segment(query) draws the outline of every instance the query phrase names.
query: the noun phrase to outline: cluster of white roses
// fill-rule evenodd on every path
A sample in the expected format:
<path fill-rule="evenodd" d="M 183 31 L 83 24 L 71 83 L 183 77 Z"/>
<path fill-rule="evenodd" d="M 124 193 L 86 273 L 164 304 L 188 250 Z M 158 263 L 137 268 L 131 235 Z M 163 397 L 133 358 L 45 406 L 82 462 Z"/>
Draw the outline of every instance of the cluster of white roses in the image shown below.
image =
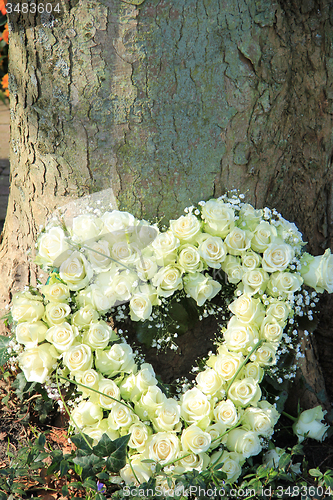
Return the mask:
<path fill-rule="evenodd" d="M 100 215 L 88 213 L 74 217 L 72 227 L 66 230 L 54 220 L 40 236 L 37 243 L 37 263 L 53 270 L 48 281 L 39 291 L 18 293 L 13 299 L 12 308 L 17 342 L 25 347 L 17 358 L 27 380 L 45 383 L 59 365 L 65 375 L 80 384 L 82 399 L 71 414 L 73 424 L 97 442 L 105 432 L 113 439 L 129 433 L 130 462 L 119 473 L 126 483 L 146 481 L 153 473 L 152 461 L 160 464 L 173 473 L 205 469 L 210 463 L 220 463 L 230 483 L 238 478 L 245 459 L 259 453 L 262 448 L 262 438 L 270 438 L 279 415 L 274 406 L 262 399 L 260 384 L 266 369 L 277 363 L 276 353 L 282 340 L 287 321 L 294 313 L 294 295 L 304 282 L 318 291 L 333 291 L 333 258 L 327 249 L 323 257 L 301 256 L 302 238 L 296 227 L 270 209 L 257 210 L 234 196 L 199 203 L 199 208 L 188 208 L 185 215 L 170 222 L 170 227 L 162 233 L 155 225 L 135 219 L 131 214 L 114 210 Z M 201 306 L 219 293 L 222 285 L 209 274 L 210 269 L 222 269 L 230 282 L 236 285 L 236 299 L 229 305 L 232 315 L 216 353 L 209 356 L 204 370 L 198 373 L 195 384 L 178 398 L 167 398 L 158 386 L 153 367 L 146 363 L 138 365 L 131 347 L 101 317 L 117 304 L 128 304 L 130 318 L 135 321 L 150 319 L 154 307 L 181 289 Z"/>

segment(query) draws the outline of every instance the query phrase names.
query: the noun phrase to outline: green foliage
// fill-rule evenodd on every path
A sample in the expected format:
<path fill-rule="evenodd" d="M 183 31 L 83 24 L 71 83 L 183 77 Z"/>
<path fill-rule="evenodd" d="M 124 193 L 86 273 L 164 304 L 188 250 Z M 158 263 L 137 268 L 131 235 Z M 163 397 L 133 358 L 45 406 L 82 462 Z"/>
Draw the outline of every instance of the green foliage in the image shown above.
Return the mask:
<path fill-rule="evenodd" d="M 11 340 L 11 338 L 9 337 L 4 336 L 0 336 L 0 366 L 2 366 L 7 362 L 10 357 L 10 355 L 8 352 L 8 347 Z"/>

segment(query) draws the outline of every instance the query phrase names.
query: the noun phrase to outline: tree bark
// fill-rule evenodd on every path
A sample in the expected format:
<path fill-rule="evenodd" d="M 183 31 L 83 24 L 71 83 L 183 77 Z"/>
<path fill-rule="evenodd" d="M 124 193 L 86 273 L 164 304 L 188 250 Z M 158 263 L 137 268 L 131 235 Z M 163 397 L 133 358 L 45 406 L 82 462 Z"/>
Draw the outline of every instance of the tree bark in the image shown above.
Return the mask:
<path fill-rule="evenodd" d="M 186 206 L 235 188 L 246 194 L 246 199 L 257 207 L 274 206 L 289 220 L 296 223 L 305 236 L 310 252 L 317 254 L 332 245 L 333 223 L 332 165 L 333 149 L 332 124 L 333 102 L 333 7 L 325 0 L 286 1 L 248 0 L 145 0 L 139 5 L 140 0 L 77 0 L 53 22 L 46 17 L 42 23 L 37 19 L 33 28 L 24 29 L 24 18 L 10 23 L 11 161 L 11 191 L 0 256 L 1 296 L 5 305 L 14 291 L 35 280 L 36 268 L 26 260 L 40 226 L 55 208 L 83 195 L 111 187 L 119 207 L 140 217 L 177 218 Z M 321 324 L 332 326 L 328 312 Z M 320 358 L 328 354 L 319 349 Z"/>

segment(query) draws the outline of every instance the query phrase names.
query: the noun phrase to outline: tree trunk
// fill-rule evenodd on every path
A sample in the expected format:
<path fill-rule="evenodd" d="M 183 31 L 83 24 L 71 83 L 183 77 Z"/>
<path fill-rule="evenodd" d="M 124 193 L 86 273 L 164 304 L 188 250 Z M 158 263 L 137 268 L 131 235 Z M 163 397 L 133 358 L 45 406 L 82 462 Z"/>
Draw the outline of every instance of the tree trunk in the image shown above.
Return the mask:
<path fill-rule="evenodd" d="M 111 187 L 119 207 L 141 217 L 176 218 L 186 206 L 235 188 L 246 194 L 246 199 L 257 207 L 274 206 L 288 219 L 296 223 L 305 236 L 309 251 L 315 254 L 332 245 L 333 207 L 332 181 L 333 45 L 333 8 L 327 0 L 284 1 L 248 0 L 143 0 L 109 0 L 74 0 L 67 11 L 55 15 L 55 22 L 46 16 L 29 20 L 33 28 L 24 29 L 28 19 L 12 17 L 10 43 L 11 143 L 11 191 L 0 256 L 1 295 L 7 304 L 12 292 L 35 279 L 36 268 L 27 264 L 27 256 L 40 226 L 55 208 L 83 195 Z M 322 337 L 331 323 L 328 311 L 322 322 Z M 318 350 L 321 357 L 332 354 Z M 332 387 L 332 378 L 327 378 L 328 388 Z"/>

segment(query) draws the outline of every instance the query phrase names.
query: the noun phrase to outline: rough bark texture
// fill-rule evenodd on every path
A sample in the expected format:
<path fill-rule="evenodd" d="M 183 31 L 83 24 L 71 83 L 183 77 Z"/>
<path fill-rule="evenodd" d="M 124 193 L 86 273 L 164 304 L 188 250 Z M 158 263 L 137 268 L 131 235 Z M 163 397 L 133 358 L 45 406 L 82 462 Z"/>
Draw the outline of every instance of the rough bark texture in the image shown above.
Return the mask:
<path fill-rule="evenodd" d="M 84 194 L 111 187 L 120 207 L 141 216 L 175 218 L 191 203 L 224 193 L 226 189 L 239 188 L 256 207 L 275 206 L 288 219 L 297 223 L 309 242 L 309 251 L 315 254 L 332 245 L 333 209 L 332 177 L 333 47 L 333 8 L 327 0 L 284 1 L 256 0 L 146 0 L 137 7 L 129 0 L 80 0 L 70 3 L 72 7 L 53 24 L 47 21 L 27 31 L 17 23 L 12 28 L 10 53 L 11 131 L 11 157 L 12 179 L 9 207 L 0 256 L 2 296 L 7 303 L 12 291 L 33 280 L 35 269 L 26 265 L 26 255 L 41 224 L 54 208 Z M 329 315 L 324 315 L 318 336 L 325 341 L 332 325 Z M 324 367 L 327 352 L 318 349 Z M 331 371 L 326 375 L 327 387 L 332 387 Z"/>

